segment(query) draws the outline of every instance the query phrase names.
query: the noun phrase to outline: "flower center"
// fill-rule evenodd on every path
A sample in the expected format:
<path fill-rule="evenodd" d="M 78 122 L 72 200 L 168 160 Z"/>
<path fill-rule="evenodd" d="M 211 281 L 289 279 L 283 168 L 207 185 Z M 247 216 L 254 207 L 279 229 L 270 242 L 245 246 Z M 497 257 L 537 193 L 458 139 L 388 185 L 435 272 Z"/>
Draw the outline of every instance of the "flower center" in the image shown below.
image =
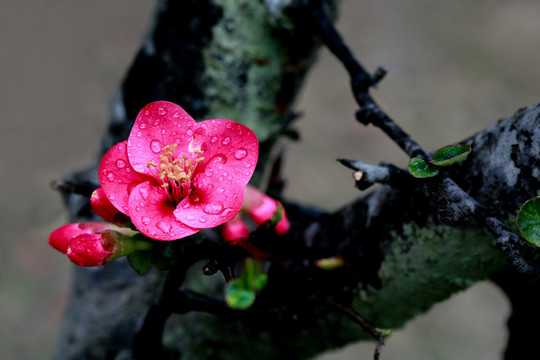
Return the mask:
<path fill-rule="evenodd" d="M 202 142 L 198 143 L 197 146 L 192 146 L 193 140 L 188 149 L 188 155 L 182 153 L 181 157 L 174 156 L 174 151 L 178 144 L 168 145 L 161 149 L 160 160 L 159 164 L 148 161 L 146 166 L 149 168 L 155 167 L 158 171 L 158 176 L 161 182 L 161 186 L 167 190 L 168 200 L 177 205 L 181 200 L 190 195 L 191 191 L 191 180 L 198 163 L 204 160 L 201 154 L 200 146 Z"/>

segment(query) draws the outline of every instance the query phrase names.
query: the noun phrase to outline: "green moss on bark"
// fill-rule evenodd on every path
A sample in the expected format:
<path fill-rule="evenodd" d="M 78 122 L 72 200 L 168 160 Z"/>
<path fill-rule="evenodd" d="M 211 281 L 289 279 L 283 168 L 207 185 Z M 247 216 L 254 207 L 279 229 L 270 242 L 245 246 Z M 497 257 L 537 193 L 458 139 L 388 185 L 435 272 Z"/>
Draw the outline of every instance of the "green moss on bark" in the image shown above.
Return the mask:
<path fill-rule="evenodd" d="M 386 255 L 379 270 L 382 287 L 377 289 L 360 290 L 360 295 L 354 303 L 353 307 L 371 320 L 379 327 L 388 328 L 400 327 L 413 317 L 428 310 L 433 305 L 487 277 L 494 272 L 508 265 L 502 252 L 495 247 L 495 238 L 480 226 L 472 226 L 464 230 L 441 225 L 427 224 L 421 227 L 414 223 L 403 224 L 403 230 L 401 234 L 394 233 L 390 248 L 390 253 Z"/>

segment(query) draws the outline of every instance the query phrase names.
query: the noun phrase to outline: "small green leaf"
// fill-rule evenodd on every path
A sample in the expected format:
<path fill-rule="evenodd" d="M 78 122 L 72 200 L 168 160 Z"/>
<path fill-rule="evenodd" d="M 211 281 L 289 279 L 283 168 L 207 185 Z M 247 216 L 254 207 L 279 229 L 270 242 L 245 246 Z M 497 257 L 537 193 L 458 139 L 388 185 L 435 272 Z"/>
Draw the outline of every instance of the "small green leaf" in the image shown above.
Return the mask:
<path fill-rule="evenodd" d="M 267 281 L 267 274 L 261 273 L 254 279 L 253 280 L 251 285 L 254 290 L 260 290 L 266 285 Z"/>
<path fill-rule="evenodd" d="M 130 254 L 127 257 L 130 264 L 137 272 L 140 275 L 144 275 L 148 270 L 152 263 L 152 252 L 148 250 L 144 251 L 137 251 Z"/>
<path fill-rule="evenodd" d="M 267 275 L 262 270 L 261 262 L 252 258 L 248 258 L 245 263 L 242 272 L 238 278 L 231 281 L 227 286 L 225 290 L 225 297 L 229 306 L 233 308 L 244 309 L 250 307 L 255 300 L 256 295 L 256 291 L 260 290 L 267 284 Z"/>
<path fill-rule="evenodd" d="M 439 172 L 439 170 L 425 161 L 421 159 L 417 158 L 412 158 L 408 165 L 408 169 L 410 174 L 417 178 L 424 178 L 436 176 Z"/>
<path fill-rule="evenodd" d="M 536 197 L 529 200 L 524 203 L 520 210 L 518 214 L 517 221 L 517 226 L 522 236 L 529 242 L 533 244 L 538 247 L 540 247 L 540 197 Z"/>
<path fill-rule="evenodd" d="M 227 304 L 232 308 L 241 309 L 247 309 L 254 303 L 255 299 L 255 292 L 256 291 L 244 288 L 241 283 L 241 279 L 235 279 L 228 283 L 225 292 L 225 296 Z"/>
<path fill-rule="evenodd" d="M 444 147 L 440 149 L 434 154 L 433 158 L 430 163 L 437 166 L 447 166 L 458 162 L 464 159 L 471 153 L 472 149 L 470 145 L 464 144 L 460 144 L 458 145 L 449 145 Z"/>

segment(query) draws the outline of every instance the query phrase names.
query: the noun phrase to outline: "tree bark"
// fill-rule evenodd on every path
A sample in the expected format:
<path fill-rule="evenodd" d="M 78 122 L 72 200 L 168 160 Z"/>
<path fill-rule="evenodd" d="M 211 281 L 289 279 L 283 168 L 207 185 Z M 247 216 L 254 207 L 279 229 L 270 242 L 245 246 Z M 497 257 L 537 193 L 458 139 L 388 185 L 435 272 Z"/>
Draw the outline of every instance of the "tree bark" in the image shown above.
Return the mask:
<path fill-rule="evenodd" d="M 294 359 L 305 358 L 368 336 L 360 327 L 319 300 L 338 301 L 354 309 L 380 328 L 396 328 L 453 294 L 508 267 L 504 254 L 496 248 L 493 236 L 467 214 L 446 216 L 438 211 L 439 199 L 433 196 L 434 190 L 442 180 L 398 179 L 389 185 L 382 185 L 335 213 L 327 214 L 284 201 L 293 226 L 287 238 L 256 244 L 280 260 L 280 266 L 270 266 L 268 286 L 261 292 L 259 306 L 277 310 L 275 319 L 240 316 L 230 319 L 199 312 L 171 316 L 163 336 L 165 358 L 200 359 Z M 296 94 L 304 76 L 313 62 L 318 41 L 294 15 L 300 1 L 196 0 L 179 2 L 163 0 L 158 4 L 155 20 L 113 103 L 111 124 L 104 140 L 103 151 L 127 137 L 138 111 L 148 102 L 165 99 L 178 103 L 196 119 L 231 118 L 253 128 L 261 143 L 261 155 L 256 181 L 260 179 L 275 139 L 287 128 Z M 155 269 L 140 278 L 125 261 L 119 260 L 97 269 L 75 268 L 71 294 L 57 348 L 57 359 L 131 359 L 134 339 L 152 305 L 157 301 L 166 274 Z M 492 214 L 511 224 L 520 205 L 540 188 L 540 105 L 534 105 L 467 139 L 474 151 L 466 160 L 452 167 L 445 173 Z M 184 287 L 221 299 L 223 284 L 217 276 L 202 277 L 199 266 L 194 266 Z M 68 193 L 65 198 L 74 222 L 93 218 L 87 198 Z M 343 256 L 346 265 L 328 272 L 314 266 L 316 259 Z M 73 178 L 97 183 L 97 166 Z M 328 0 L 325 11 L 335 12 L 336 2 Z"/>

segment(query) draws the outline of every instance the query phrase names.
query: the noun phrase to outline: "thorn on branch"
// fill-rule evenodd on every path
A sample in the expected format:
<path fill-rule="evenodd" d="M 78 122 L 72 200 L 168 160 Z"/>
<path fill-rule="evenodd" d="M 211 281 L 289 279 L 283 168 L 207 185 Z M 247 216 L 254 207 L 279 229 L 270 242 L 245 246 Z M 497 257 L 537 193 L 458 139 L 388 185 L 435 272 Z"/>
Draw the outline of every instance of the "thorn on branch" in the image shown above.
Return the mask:
<path fill-rule="evenodd" d="M 412 179 L 408 172 L 393 165 L 382 163 L 378 166 L 368 164 L 358 161 L 343 159 L 338 159 L 339 162 L 345 166 L 356 171 L 352 174 L 355 181 L 355 186 L 361 190 L 365 190 L 376 183 L 387 184 L 397 188 L 407 186 L 412 184 Z"/>
<path fill-rule="evenodd" d="M 373 87 L 377 87 L 378 83 L 385 77 L 388 71 L 385 67 L 381 66 L 379 66 L 376 70 L 372 77 L 372 82 L 371 80 L 372 86 Z"/>

